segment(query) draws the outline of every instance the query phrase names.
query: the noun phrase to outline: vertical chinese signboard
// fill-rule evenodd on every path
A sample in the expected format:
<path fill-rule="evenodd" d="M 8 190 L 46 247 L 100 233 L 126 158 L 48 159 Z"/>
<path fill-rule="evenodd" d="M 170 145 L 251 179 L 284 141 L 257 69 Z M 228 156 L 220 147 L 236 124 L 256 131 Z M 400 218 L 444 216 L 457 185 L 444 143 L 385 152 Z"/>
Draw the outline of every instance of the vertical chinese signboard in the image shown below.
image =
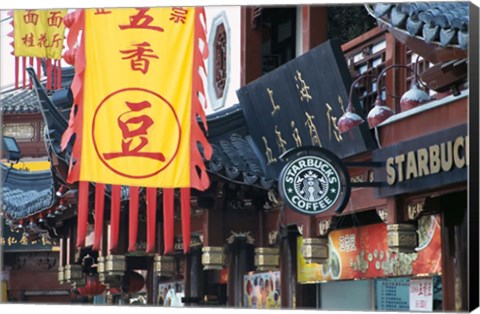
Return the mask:
<path fill-rule="evenodd" d="M 338 120 L 344 114 L 349 101 L 348 97 L 351 81 L 349 72 L 342 52 L 337 42 L 333 41 L 328 41 L 311 50 L 303 55 L 290 61 L 241 88 L 237 93 L 240 103 L 244 111 L 248 128 L 259 150 L 263 153 L 270 172 L 273 177 L 278 177 L 283 165 L 278 158 L 283 153 L 292 148 L 304 146 L 312 146 L 323 147 L 333 152 L 341 159 L 370 150 L 375 145 L 366 123 L 345 134 L 340 134 L 337 125 Z M 354 107 L 359 106 L 353 102 Z"/>
<path fill-rule="evenodd" d="M 198 44 L 200 39 L 206 43 L 201 17 L 205 15 L 201 8 L 172 7 L 164 8 L 93 9 L 76 11 L 75 22 L 70 28 L 67 41 L 71 51 L 76 50 L 75 63 L 76 74 L 72 86 L 75 99 L 69 126 L 62 139 L 62 148 L 66 146 L 71 137 L 76 134 L 72 157 L 68 178 L 69 182 L 80 181 L 79 198 L 79 232 L 77 246 L 83 246 L 87 209 L 88 182 L 96 182 L 99 195 L 104 184 L 112 184 L 112 249 L 116 246 L 118 238 L 120 184 L 130 186 L 130 220 L 138 218 L 138 187 L 147 187 L 147 252 L 153 252 L 155 239 L 156 188 L 164 188 L 165 251 L 173 251 L 173 188 L 182 188 L 182 222 L 185 250 L 190 249 L 189 214 L 190 187 L 203 190 L 210 184 L 197 144 L 202 144 L 206 158 L 210 159 L 211 149 L 197 121 L 197 117 L 201 117 L 205 127 L 205 117 L 199 95 L 205 94 L 199 72 L 207 55 L 206 46 L 202 50 Z M 96 231 L 94 249 L 99 247 L 101 228 Z M 135 237 L 130 237 L 129 251 L 135 250 Z M 79 35 L 80 46 L 74 46 Z M 130 230 L 133 235 L 137 230 Z"/>
<path fill-rule="evenodd" d="M 37 64 L 37 74 L 40 75 L 41 69 L 41 59 L 46 57 L 47 73 L 47 88 L 50 89 L 52 84 L 52 69 L 55 80 L 55 88 L 61 88 L 61 62 L 64 39 L 65 28 L 64 19 L 67 13 L 67 9 L 54 9 L 50 10 L 16 10 L 12 12 L 13 20 L 12 24 L 14 29 L 13 38 L 14 55 L 16 56 L 15 65 L 15 84 L 17 89 L 18 87 L 20 62 L 22 64 L 23 72 L 23 87 L 25 87 L 26 81 L 26 74 L 25 70 L 27 65 L 33 66 L 35 59 Z M 53 70 L 51 60 L 54 60 Z"/>

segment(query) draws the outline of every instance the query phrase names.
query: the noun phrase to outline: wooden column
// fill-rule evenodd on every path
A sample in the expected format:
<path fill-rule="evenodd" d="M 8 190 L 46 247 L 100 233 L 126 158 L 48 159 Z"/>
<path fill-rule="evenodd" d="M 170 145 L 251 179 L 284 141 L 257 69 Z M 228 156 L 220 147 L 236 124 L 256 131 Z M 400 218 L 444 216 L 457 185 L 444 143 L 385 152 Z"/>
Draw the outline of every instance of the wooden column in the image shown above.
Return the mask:
<path fill-rule="evenodd" d="M 223 230 L 223 208 L 225 201 L 225 194 L 224 190 L 223 183 L 217 181 L 214 203 L 212 207 L 205 210 L 203 221 L 203 232 L 204 236 L 203 243 L 204 246 L 224 246 L 225 238 Z"/>
<path fill-rule="evenodd" d="M 252 24 L 253 7 L 242 6 L 241 9 L 241 73 L 241 85 L 243 86 L 261 76 L 261 70 L 262 66 L 261 57 L 262 33 L 260 27 L 255 29 Z"/>
<path fill-rule="evenodd" d="M 228 306 L 241 307 L 243 304 L 243 280 L 245 274 L 254 269 L 253 250 L 253 245 L 246 243 L 245 239 L 235 239 L 233 243 L 229 245 L 228 284 Z"/>
<path fill-rule="evenodd" d="M 296 283 L 297 279 L 296 274 L 296 269 L 297 265 L 296 258 L 296 239 L 298 232 L 295 226 L 290 226 L 281 232 L 280 249 L 280 260 L 281 282 L 281 307 L 284 308 L 293 309 L 295 304 L 294 299 L 296 296 Z"/>
<path fill-rule="evenodd" d="M 65 263 L 68 264 L 74 264 L 77 262 L 75 258 L 76 254 L 76 234 L 77 226 L 76 221 L 69 220 L 67 228 L 67 234 L 68 234 L 67 238 L 66 251 L 66 258 Z"/>
<path fill-rule="evenodd" d="M 398 68 L 396 69 L 390 69 L 384 74 L 385 86 L 390 93 L 385 100 L 386 104 L 397 113 L 400 112 L 399 103 L 399 99 L 397 100 L 390 95 L 396 95 L 400 97 L 405 90 L 405 82 L 406 74 L 411 74 L 413 73 L 403 68 Z M 392 34 L 386 32 L 385 37 L 388 49 L 386 51 L 385 67 L 387 67 L 394 64 L 405 65 L 406 61 L 405 57 L 406 53 L 405 54 L 406 49 L 404 45 L 397 41 Z"/>
<path fill-rule="evenodd" d="M 327 6 L 318 6 L 302 5 L 301 7 L 302 13 L 302 49 L 303 53 L 304 53 L 315 47 L 320 44 L 328 40 L 328 15 Z"/>
<path fill-rule="evenodd" d="M 147 304 L 150 305 L 156 305 L 157 295 L 153 292 L 156 291 L 156 287 L 154 286 L 156 283 L 158 281 L 153 278 L 157 275 L 155 275 L 153 264 L 153 258 L 150 256 L 145 256 L 147 257 L 143 257 L 146 259 L 147 277 L 145 281 L 146 286 L 147 290 Z"/>

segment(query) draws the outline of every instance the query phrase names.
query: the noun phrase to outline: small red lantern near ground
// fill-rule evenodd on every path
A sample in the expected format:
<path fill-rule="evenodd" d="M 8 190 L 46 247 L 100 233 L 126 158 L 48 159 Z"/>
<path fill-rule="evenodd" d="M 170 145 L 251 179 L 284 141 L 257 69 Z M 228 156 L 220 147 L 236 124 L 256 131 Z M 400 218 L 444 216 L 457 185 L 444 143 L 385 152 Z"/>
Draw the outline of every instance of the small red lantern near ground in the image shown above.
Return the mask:
<path fill-rule="evenodd" d="M 86 280 L 85 285 L 86 286 L 77 288 L 77 290 L 80 295 L 87 296 L 93 296 L 101 294 L 105 291 L 106 287 L 106 286 L 102 284 L 99 280 L 98 275 L 88 274 L 90 275 L 86 275 Z"/>

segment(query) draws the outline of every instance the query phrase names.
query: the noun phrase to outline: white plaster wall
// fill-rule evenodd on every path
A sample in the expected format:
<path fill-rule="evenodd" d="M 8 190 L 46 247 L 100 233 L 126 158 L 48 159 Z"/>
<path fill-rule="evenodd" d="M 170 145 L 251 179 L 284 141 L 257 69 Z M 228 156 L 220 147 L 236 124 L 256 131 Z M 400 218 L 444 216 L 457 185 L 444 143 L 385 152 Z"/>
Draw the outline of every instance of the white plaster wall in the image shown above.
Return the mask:
<path fill-rule="evenodd" d="M 207 41 L 209 37 L 212 27 L 212 23 L 216 17 L 224 12 L 230 30 L 229 34 L 230 54 L 230 62 L 229 80 L 226 98 L 223 107 L 214 110 L 210 103 L 208 95 L 207 98 L 208 103 L 205 112 L 209 114 L 215 111 L 222 110 L 239 102 L 235 92 L 240 88 L 240 62 L 241 44 L 240 46 L 241 38 L 241 22 L 240 18 L 241 14 L 241 6 L 208 6 L 205 8 L 207 20 Z M 208 94 L 208 87 L 206 91 Z"/>

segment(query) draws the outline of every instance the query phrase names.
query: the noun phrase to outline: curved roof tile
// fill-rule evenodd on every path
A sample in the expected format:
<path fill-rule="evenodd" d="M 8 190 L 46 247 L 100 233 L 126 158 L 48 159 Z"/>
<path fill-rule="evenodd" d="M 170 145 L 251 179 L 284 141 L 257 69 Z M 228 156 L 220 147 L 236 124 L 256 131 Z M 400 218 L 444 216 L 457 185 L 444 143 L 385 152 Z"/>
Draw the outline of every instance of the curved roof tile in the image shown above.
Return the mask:
<path fill-rule="evenodd" d="M 452 46 L 466 50 L 468 46 L 469 2 L 421 2 L 419 3 L 379 4 L 374 4 L 366 5 L 368 12 L 378 20 L 388 25 L 407 32 L 412 36 L 419 36 L 427 43 L 435 43 L 442 47 Z"/>

